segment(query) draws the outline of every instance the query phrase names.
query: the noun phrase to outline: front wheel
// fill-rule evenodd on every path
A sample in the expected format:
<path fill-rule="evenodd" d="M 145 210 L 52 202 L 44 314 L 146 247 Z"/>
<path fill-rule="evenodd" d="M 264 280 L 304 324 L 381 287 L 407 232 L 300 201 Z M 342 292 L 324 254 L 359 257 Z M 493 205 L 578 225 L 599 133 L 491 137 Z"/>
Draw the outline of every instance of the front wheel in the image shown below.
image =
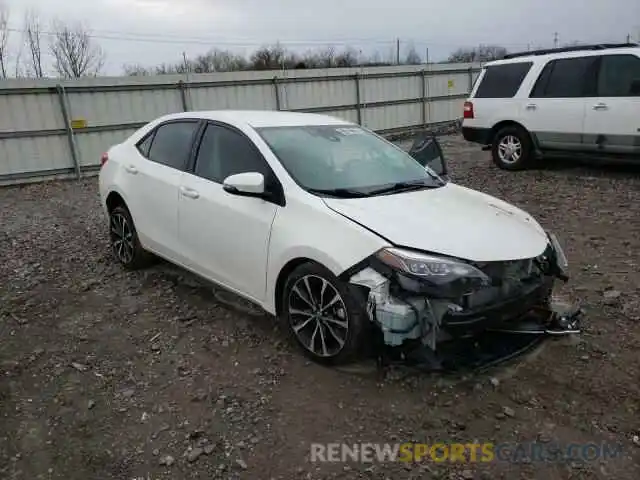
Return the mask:
<path fill-rule="evenodd" d="M 498 131 L 492 143 L 492 155 L 494 163 L 500 168 L 506 170 L 521 170 L 529 168 L 532 156 L 532 144 L 529 134 L 523 129 L 516 126 L 509 126 Z"/>
<path fill-rule="evenodd" d="M 313 263 L 306 263 L 295 269 L 287 279 L 282 297 L 282 319 L 286 324 L 286 329 L 307 357 L 319 363 L 335 365 L 347 364 L 356 359 L 365 347 L 368 330 L 364 301 L 358 291 L 341 281 L 323 266 Z"/>

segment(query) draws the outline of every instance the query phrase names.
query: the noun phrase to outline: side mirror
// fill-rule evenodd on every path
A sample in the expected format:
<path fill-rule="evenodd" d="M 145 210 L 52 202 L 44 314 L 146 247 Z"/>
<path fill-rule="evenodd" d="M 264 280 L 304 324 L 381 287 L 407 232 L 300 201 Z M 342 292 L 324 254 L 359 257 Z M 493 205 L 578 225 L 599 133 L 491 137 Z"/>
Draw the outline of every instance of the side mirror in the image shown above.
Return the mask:
<path fill-rule="evenodd" d="M 255 172 L 246 172 L 232 175 L 226 178 L 223 183 L 223 190 L 233 195 L 255 197 L 261 198 L 265 196 L 265 180 L 263 174 Z"/>
<path fill-rule="evenodd" d="M 415 140 L 409 152 L 410 155 L 419 162 L 422 166 L 427 167 L 433 171 L 438 175 L 446 179 L 448 175 L 448 170 L 442 149 L 435 136 L 428 134 Z"/>

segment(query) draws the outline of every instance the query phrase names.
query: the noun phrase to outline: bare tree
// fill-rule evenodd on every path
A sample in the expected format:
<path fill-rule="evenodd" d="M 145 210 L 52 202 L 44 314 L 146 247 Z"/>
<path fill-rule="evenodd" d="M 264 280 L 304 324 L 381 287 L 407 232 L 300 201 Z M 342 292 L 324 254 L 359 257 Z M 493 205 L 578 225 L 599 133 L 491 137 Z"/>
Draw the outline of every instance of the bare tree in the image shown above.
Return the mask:
<path fill-rule="evenodd" d="M 10 32 L 8 23 L 9 19 L 9 12 L 8 8 L 4 3 L 0 3 L 0 78 L 5 79 L 8 77 L 7 71 L 8 67 L 7 63 L 8 59 L 8 41 Z"/>
<path fill-rule="evenodd" d="M 405 59 L 404 63 L 410 65 L 418 65 L 422 63 L 422 59 L 420 55 L 413 44 L 410 44 L 406 50 Z"/>
<path fill-rule="evenodd" d="M 26 12 L 24 23 L 24 42 L 27 47 L 27 52 L 28 56 L 26 69 L 28 75 L 38 78 L 44 77 L 44 73 L 42 63 L 42 34 L 41 23 L 37 13 L 33 11 Z M 17 71 L 19 68 L 19 60 L 16 66 Z"/>
<path fill-rule="evenodd" d="M 90 34 L 82 24 L 68 25 L 56 20 L 52 26 L 53 38 L 50 44 L 50 51 L 54 61 L 54 67 L 59 76 L 66 78 L 79 78 L 85 76 L 96 76 L 103 67 L 105 56 L 100 46 L 93 43 Z"/>
<path fill-rule="evenodd" d="M 143 66 L 139 64 L 134 64 L 130 65 L 124 65 L 123 68 L 124 74 L 127 76 L 148 76 L 153 74 L 152 70 Z"/>

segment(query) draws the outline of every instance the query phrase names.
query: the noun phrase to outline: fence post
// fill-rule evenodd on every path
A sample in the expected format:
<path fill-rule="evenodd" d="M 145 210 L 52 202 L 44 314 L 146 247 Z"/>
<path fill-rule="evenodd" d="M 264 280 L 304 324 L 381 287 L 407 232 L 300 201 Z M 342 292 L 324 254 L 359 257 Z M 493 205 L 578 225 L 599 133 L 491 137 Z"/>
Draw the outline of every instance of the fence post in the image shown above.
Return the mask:
<path fill-rule="evenodd" d="M 281 105 L 280 94 L 278 83 L 278 77 L 274 76 L 272 81 L 273 81 L 275 96 L 276 104 L 276 108 L 279 112 L 282 109 Z"/>
<path fill-rule="evenodd" d="M 360 76 L 357 71 L 354 75 L 355 86 L 356 90 L 356 99 L 357 119 L 357 123 L 362 126 L 362 114 L 361 93 Z"/>
<path fill-rule="evenodd" d="M 473 67 L 470 66 L 468 70 L 469 86 L 469 94 L 470 96 L 473 86 Z"/>
<path fill-rule="evenodd" d="M 426 128 L 427 124 L 427 83 L 428 79 L 424 68 L 421 72 L 422 88 L 421 97 L 422 95 L 422 116 L 421 114 L 422 120 L 423 128 Z"/>
<path fill-rule="evenodd" d="M 81 178 L 81 171 L 78 156 L 77 147 L 69 113 L 70 109 L 68 103 L 68 98 L 62 85 L 58 84 L 56 87 L 57 94 L 59 101 L 63 118 L 65 125 L 66 134 L 77 180 Z"/>
<path fill-rule="evenodd" d="M 187 87 L 183 80 L 179 80 L 177 84 L 180 94 L 183 111 L 185 111 L 185 112 L 189 110 L 189 104 L 187 99 L 186 90 Z"/>

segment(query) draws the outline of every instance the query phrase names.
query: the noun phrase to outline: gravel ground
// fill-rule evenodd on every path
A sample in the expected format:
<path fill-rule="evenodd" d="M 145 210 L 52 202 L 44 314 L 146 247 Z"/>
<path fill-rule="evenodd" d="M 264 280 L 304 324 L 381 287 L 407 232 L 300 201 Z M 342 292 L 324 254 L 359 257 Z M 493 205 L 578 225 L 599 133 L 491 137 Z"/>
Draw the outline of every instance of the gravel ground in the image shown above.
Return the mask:
<path fill-rule="evenodd" d="M 550 168 L 520 173 L 506 173 L 491 166 L 488 155 L 454 137 L 442 139 L 456 182 L 497 196 L 526 209 L 562 238 L 571 263 L 572 280 L 558 293 L 583 303 L 587 310 L 585 332 L 578 339 L 549 341 L 534 355 L 482 375 L 451 378 L 433 375 L 407 376 L 394 369 L 384 378 L 364 367 L 342 372 L 311 364 L 289 345 L 272 320 L 223 292 L 205 287 L 185 273 L 163 263 L 141 273 L 126 273 L 110 258 L 95 178 L 0 189 L 0 449 L 0 479 L 148 479 L 277 478 L 281 479 L 360 478 L 454 478 L 637 479 L 640 472 L 640 371 L 637 360 L 640 353 L 639 257 L 640 245 L 640 172 L 636 169 L 557 164 Z M 620 443 L 623 449 L 619 458 L 586 462 L 543 463 L 520 457 L 518 463 L 504 461 L 481 464 L 309 463 L 310 442 L 387 442 L 416 441 L 432 443 L 436 440 L 467 443 L 476 442 Z"/>

